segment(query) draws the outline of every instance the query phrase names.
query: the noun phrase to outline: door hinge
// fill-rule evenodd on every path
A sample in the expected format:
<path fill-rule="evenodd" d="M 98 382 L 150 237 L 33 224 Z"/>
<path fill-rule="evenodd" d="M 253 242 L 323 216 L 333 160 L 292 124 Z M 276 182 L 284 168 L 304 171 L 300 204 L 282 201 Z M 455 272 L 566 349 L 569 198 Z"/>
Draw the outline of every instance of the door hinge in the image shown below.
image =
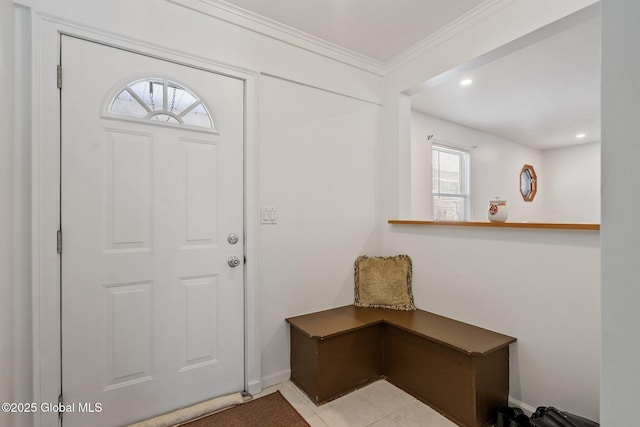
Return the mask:
<path fill-rule="evenodd" d="M 57 65 L 57 87 L 58 89 L 62 89 L 62 67 L 61 65 Z"/>
<path fill-rule="evenodd" d="M 57 232 L 57 252 L 58 254 L 62 254 L 62 232 L 63 231 L 59 230 Z"/>
<path fill-rule="evenodd" d="M 61 392 L 58 399 L 58 407 L 61 408 L 63 407 L 63 396 Z M 59 420 L 62 421 L 64 412 L 63 410 L 59 409 L 58 414 Z"/>

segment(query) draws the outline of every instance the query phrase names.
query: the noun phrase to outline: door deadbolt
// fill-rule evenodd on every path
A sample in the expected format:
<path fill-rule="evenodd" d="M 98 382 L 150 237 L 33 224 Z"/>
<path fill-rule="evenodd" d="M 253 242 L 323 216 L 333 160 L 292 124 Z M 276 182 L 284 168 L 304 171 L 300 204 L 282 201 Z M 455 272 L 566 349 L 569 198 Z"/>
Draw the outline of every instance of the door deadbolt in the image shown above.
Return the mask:
<path fill-rule="evenodd" d="M 230 234 L 229 234 L 227 239 L 228 243 L 233 245 L 237 243 L 239 239 L 237 234 L 233 233 L 232 233 Z"/>

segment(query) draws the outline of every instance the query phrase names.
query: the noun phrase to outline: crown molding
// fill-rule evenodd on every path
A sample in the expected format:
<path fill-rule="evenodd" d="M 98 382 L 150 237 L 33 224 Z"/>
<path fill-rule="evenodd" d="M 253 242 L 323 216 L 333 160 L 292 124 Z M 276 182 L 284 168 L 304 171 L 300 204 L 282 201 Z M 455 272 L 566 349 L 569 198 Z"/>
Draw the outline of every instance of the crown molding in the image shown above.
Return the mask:
<path fill-rule="evenodd" d="M 223 0 L 164 0 L 174 4 L 268 37 L 379 76 L 384 76 L 398 69 L 475 25 L 518 0 L 487 0 L 426 38 L 416 43 L 387 62 L 380 61 L 329 42 L 320 38 L 298 30 L 231 4 Z M 38 0 L 12 0 L 14 4 L 29 7 L 33 5 Z"/>
<path fill-rule="evenodd" d="M 296 29 L 221 0 L 165 0 L 223 21 L 278 40 L 377 75 L 384 76 L 411 62 L 415 59 L 513 3 L 518 0 L 487 0 L 437 31 L 399 54 L 387 62 L 376 60 Z"/>
<path fill-rule="evenodd" d="M 467 12 L 429 36 L 399 54 L 386 63 L 386 74 L 393 72 L 431 50 L 456 36 L 518 0 L 486 0 L 486 1 Z"/>
<path fill-rule="evenodd" d="M 165 0 L 167 1 L 226 22 L 320 55 L 359 69 L 381 76 L 386 75 L 386 64 L 382 62 L 342 47 L 257 14 L 220 0 Z"/>

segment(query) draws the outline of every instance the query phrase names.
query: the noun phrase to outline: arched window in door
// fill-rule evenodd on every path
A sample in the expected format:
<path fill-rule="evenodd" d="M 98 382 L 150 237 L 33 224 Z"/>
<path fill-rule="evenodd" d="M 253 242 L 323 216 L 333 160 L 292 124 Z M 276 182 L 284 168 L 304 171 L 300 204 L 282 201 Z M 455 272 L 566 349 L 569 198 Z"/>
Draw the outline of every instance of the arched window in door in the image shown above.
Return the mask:
<path fill-rule="evenodd" d="M 147 78 L 128 83 L 110 103 L 108 111 L 111 114 L 137 119 L 147 120 L 200 127 L 214 129 L 214 124 L 212 118 L 202 100 L 190 90 L 171 80 L 160 78 Z"/>

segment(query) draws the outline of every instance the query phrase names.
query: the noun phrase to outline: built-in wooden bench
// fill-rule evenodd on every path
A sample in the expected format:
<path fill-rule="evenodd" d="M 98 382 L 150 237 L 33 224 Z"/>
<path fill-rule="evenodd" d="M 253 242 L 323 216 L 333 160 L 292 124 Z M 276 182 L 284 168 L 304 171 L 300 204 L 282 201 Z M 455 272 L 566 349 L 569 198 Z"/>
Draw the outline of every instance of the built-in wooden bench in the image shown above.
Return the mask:
<path fill-rule="evenodd" d="M 509 344 L 515 342 L 515 338 L 421 310 L 409 311 L 347 306 L 285 319 L 291 326 L 291 379 L 317 404 L 324 403 L 379 379 L 384 378 L 440 412 L 453 421 L 464 426 L 475 427 L 491 425 L 498 409 L 507 404 L 509 381 Z"/>

